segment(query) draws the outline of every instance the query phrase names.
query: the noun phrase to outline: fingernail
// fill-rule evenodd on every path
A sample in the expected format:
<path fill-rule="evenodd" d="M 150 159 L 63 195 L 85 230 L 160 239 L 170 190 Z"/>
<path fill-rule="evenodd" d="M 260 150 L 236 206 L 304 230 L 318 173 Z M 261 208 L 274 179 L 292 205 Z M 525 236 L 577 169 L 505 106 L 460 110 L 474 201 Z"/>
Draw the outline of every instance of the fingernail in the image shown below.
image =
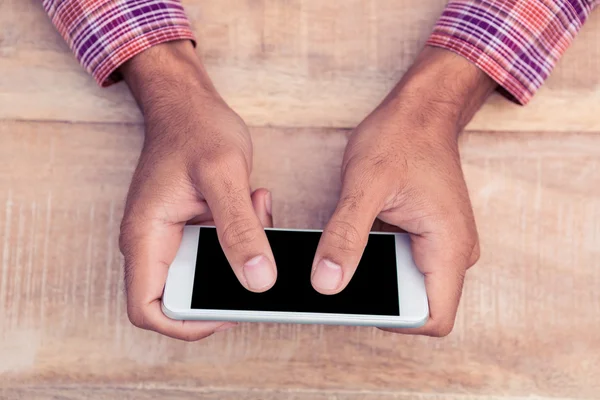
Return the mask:
<path fill-rule="evenodd" d="M 230 323 L 226 323 L 218 327 L 214 332 L 221 332 L 229 330 L 237 326 L 237 323 L 229 322 Z"/>
<path fill-rule="evenodd" d="M 338 288 L 341 282 L 342 278 L 342 268 L 338 265 L 326 259 L 322 259 L 317 266 L 316 270 L 313 276 L 313 284 L 317 287 L 321 289 L 328 290 L 334 290 Z"/>
<path fill-rule="evenodd" d="M 253 258 L 244 265 L 243 272 L 250 289 L 255 290 L 260 290 L 272 285 L 275 278 L 274 272 L 270 262 L 265 256 L 261 255 Z"/>
<path fill-rule="evenodd" d="M 265 198 L 265 205 L 267 213 L 271 216 L 272 216 L 272 195 L 269 191 Z"/>

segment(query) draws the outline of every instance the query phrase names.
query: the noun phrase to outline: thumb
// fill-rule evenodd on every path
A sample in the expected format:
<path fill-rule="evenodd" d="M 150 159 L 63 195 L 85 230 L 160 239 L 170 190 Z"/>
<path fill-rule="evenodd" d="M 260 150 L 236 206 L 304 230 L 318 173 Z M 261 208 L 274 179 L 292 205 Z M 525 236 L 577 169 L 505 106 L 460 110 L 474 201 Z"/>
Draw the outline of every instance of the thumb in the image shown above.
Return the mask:
<path fill-rule="evenodd" d="M 367 243 L 371 227 L 381 207 L 378 199 L 365 193 L 377 193 L 377 191 L 368 191 L 342 187 L 341 198 L 333 215 L 324 230 L 318 246 L 313 264 L 311 281 L 314 289 L 323 294 L 336 294 L 345 288 L 351 279 L 359 263 Z"/>

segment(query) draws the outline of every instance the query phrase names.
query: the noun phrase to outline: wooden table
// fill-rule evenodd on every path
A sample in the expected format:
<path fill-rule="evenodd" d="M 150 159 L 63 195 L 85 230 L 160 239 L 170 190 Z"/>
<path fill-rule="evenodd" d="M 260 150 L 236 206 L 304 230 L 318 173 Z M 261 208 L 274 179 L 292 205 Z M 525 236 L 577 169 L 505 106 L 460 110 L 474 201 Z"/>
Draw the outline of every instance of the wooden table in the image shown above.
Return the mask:
<path fill-rule="evenodd" d="M 469 272 L 455 331 L 445 339 L 399 336 L 368 328 L 249 324 L 194 344 L 183 343 L 132 327 L 126 317 L 117 237 L 124 199 L 142 141 L 141 117 L 123 84 L 101 90 L 77 64 L 35 0 L 1 0 L 0 7 L 0 399 L 287 399 L 306 400 L 443 399 L 600 398 L 600 42 L 600 13 L 594 14 L 543 89 L 528 107 L 518 107 L 495 95 L 462 135 L 461 153 L 482 240 L 482 260 Z M 445 2 L 398 0 L 189 0 L 184 2 L 199 38 L 201 52 L 222 95 L 250 124 L 256 148 L 253 183 L 273 190 L 275 223 L 277 227 L 321 228 L 332 211 L 339 191 L 339 164 L 349 130 L 370 111 L 402 75 L 422 45 Z"/>

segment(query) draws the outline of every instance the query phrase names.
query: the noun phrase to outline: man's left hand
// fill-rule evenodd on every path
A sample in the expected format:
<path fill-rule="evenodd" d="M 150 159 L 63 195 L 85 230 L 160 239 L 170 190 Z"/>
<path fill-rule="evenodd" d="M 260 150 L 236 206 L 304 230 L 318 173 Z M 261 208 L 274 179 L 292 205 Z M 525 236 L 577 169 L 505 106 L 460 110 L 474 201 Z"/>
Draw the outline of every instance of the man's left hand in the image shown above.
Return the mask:
<path fill-rule="evenodd" d="M 414 261 L 425 277 L 430 309 L 430 319 L 423 327 L 415 329 L 394 329 L 393 331 L 434 336 L 445 336 L 452 330 L 466 271 L 479 259 L 479 244 L 474 217 L 460 162 L 457 139 L 460 131 L 494 88 L 494 83 L 475 67 L 463 59 L 444 50 L 427 48 L 399 85 L 378 108 L 359 125 L 352 134 L 345 152 L 342 169 L 342 188 L 339 203 L 321 238 L 313 265 L 312 282 L 315 289 L 324 294 L 337 294 L 349 283 L 360 260 L 376 218 L 410 234 Z"/>

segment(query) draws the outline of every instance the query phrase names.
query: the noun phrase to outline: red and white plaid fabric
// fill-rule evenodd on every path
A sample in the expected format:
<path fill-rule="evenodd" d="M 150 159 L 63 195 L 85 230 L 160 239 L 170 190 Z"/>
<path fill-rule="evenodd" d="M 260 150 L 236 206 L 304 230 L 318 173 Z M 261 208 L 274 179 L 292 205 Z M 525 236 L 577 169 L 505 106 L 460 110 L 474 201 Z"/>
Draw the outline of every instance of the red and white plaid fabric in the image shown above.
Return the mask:
<path fill-rule="evenodd" d="M 451 0 L 435 27 L 427 44 L 448 49 L 467 58 L 488 74 L 497 82 L 508 97 L 522 104 L 527 103 L 550 74 L 555 65 L 573 40 L 590 13 L 600 0 Z M 49 16 L 86 70 L 92 74 L 100 85 L 106 86 L 120 79 L 117 70 L 119 66 L 138 53 L 156 44 L 179 39 L 194 39 L 190 26 L 179 0 L 43 0 L 43 4 Z"/>
<path fill-rule="evenodd" d="M 451 0 L 436 25 L 427 43 L 431 45 L 449 49 L 467 58 L 484 71 L 500 85 L 502 91 L 509 99 L 525 105 L 548 77 L 556 64 L 575 37 L 592 10 L 600 2 L 596 0 Z"/>
<path fill-rule="evenodd" d="M 82 65 L 96 80 L 101 86 L 107 86 L 121 79 L 117 72 L 119 66 L 132 57 L 154 45 L 178 39 L 194 39 L 189 22 L 179 0 L 44 0 L 43 5 L 55 26 L 67 42 Z"/>

